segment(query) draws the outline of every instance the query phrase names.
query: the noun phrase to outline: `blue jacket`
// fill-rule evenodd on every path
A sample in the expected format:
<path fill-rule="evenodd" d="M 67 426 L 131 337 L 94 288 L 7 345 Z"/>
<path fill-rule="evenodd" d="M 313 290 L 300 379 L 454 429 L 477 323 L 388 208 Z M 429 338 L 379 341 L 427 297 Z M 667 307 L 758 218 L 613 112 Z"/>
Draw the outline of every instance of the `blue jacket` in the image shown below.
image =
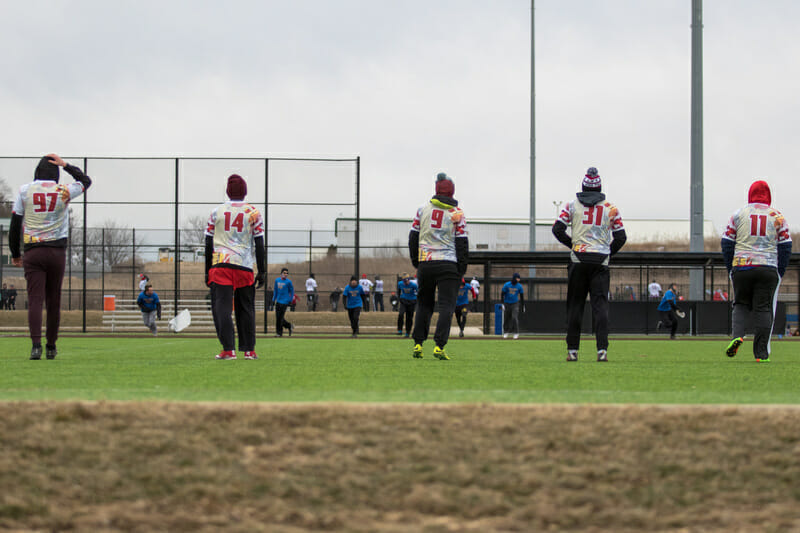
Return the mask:
<path fill-rule="evenodd" d="M 512 282 L 510 281 L 504 284 L 502 289 L 503 303 L 508 304 L 513 304 L 519 302 L 520 298 L 524 297 L 524 293 L 523 286 L 519 283 L 512 284 Z"/>
<path fill-rule="evenodd" d="M 410 301 L 416 301 L 417 299 L 418 286 L 416 282 L 410 280 L 407 286 L 403 280 L 398 282 L 397 289 L 398 297 L 403 300 Z"/>
<path fill-rule="evenodd" d="M 274 282 L 273 297 L 273 302 L 285 305 L 290 305 L 294 297 L 294 290 L 292 281 L 288 278 L 282 280 L 279 276 Z"/>
<path fill-rule="evenodd" d="M 675 293 L 670 289 L 666 291 L 657 308 L 658 311 L 670 311 L 677 308 L 677 304 L 676 303 L 677 299 Z"/>
<path fill-rule="evenodd" d="M 141 292 L 137 299 L 137 304 L 142 311 L 145 312 L 158 311 L 160 307 L 160 301 L 158 295 L 154 292 L 149 296 L 146 295 L 145 292 Z"/>
<path fill-rule="evenodd" d="M 472 286 L 468 281 L 459 288 L 456 302 L 456 306 L 469 305 L 469 297 L 472 291 Z"/>
<path fill-rule="evenodd" d="M 343 296 L 345 303 L 345 307 L 348 309 L 363 307 L 363 302 L 362 297 L 365 293 L 363 289 L 360 285 L 353 287 L 348 284 L 345 288 L 343 292 Z"/>

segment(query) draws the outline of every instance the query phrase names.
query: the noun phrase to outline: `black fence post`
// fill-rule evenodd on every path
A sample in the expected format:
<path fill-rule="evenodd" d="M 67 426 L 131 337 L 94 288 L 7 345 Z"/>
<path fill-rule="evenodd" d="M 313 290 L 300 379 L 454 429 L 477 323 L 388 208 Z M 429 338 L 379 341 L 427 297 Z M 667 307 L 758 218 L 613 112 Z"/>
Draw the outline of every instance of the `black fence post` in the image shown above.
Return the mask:
<path fill-rule="evenodd" d="M 264 298 L 264 308 L 263 333 L 267 334 L 268 324 L 267 314 L 270 303 L 267 297 L 270 280 L 269 279 L 269 240 L 268 238 L 269 232 L 269 160 L 267 157 L 264 161 L 265 165 L 264 184 L 265 195 L 264 200 L 264 229 L 265 267 Z"/>
<path fill-rule="evenodd" d="M 180 280 L 180 245 L 179 222 L 179 158 L 175 158 L 175 194 L 174 217 L 174 240 L 175 244 L 174 265 L 174 300 L 173 317 L 177 315 L 178 311 L 178 307 Z"/>
<path fill-rule="evenodd" d="M 86 308 L 87 296 L 87 288 L 86 284 L 87 276 L 87 226 L 88 204 L 87 195 L 88 191 L 84 189 L 83 200 L 84 207 L 83 214 L 83 229 L 82 258 L 82 332 L 86 334 L 87 328 Z M 87 158 L 83 158 L 83 170 L 84 174 L 88 175 L 88 162 Z"/>

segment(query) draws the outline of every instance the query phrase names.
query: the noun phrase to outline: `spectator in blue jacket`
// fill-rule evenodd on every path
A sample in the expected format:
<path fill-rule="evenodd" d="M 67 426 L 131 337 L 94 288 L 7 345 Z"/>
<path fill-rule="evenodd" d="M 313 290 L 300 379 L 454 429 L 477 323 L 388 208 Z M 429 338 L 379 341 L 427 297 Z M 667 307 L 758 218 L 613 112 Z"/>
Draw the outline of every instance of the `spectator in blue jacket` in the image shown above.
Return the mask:
<path fill-rule="evenodd" d="M 156 319 L 161 320 L 161 305 L 158 295 L 153 290 L 151 284 L 146 284 L 143 292 L 140 293 L 137 299 L 137 304 L 141 311 L 144 324 L 149 329 L 153 336 L 157 336 L 157 330 Z"/>
<path fill-rule="evenodd" d="M 275 279 L 273 290 L 273 301 L 275 309 L 276 321 L 276 337 L 282 337 L 284 328 L 288 329 L 289 336 L 292 336 L 294 326 L 285 319 L 285 315 L 288 308 L 292 303 L 295 296 L 294 288 L 292 282 L 288 277 L 289 272 L 287 268 L 282 268 L 279 277 Z"/>
<path fill-rule="evenodd" d="M 363 297 L 365 293 L 356 276 L 352 276 L 349 284 L 345 288 L 343 292 L 343 296 L 349 319 L 352 331 L 352 337 L 357 338 L 359 331 L 359 323 L 360 315 L 363 305 Z"/>
<path fill-rule="evenodd" d="M 402 273 L 402 279 L 398 282 L 397 291 L 399 301 L 398 308 L 399 312 L 398 316 L 397 335 L 403 335 L 403 323 L 405 317 L 405 337 L 409 338 L 413 326 L 413 322 L 417 299 L 418 287 L 417 283 L 409 278 L 408 273 Z"/>
<path fill-rule="evenodd" d="M 464 337 L 464 330 L 466 325 L 468 312 L 469 313 L 470 295 L 474 295 L 474 290 L 473 285 L 462 278 L 462 282 L 459 288 L 456 301 L 455 314 L 459 330 L 459 337 Z"/>
<path fill-rule="evenodd" d="M 511 281 L 504 284 L 501 292 L 505 309 L 504 316 L 504 338 L 508 338 L 508 334 L 513 334 L 513 339 L 518 339 L 519 335 L 519 315 L 520 307 L 524 307 L 524 292 L 523 287 L 519 282 L 521 276 L 517 273 L 513 273 Z"/>
<path fill-rule="evenodd" d="M 675 339 L 678 323 L 678 317 L 684 313 L 677 307 L 677 284 L 671 283 L 661 300 L 657 308 L 659 313 L 660 319 L 657 325 L 657 329 L 666 328 L 670 328 L 670 339 Z"/>

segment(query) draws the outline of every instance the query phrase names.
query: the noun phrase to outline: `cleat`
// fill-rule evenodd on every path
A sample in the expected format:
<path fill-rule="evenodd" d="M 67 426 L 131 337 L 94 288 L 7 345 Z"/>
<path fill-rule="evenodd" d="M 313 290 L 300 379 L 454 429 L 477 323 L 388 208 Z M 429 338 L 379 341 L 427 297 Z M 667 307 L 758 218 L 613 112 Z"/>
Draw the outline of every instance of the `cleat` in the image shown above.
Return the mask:
<path fill-rule="evenodd" d="M 513 337 L 514 341 L 515 340 L 519 338 L 519 334 L 514 334 Z"/>
<path fill-rule="evenodd" d="M 256 360 L 259 358 L 258 357 L 255 351 L 245 351 L 244 358 L 246 360 Z"/>
<path fill-rule="evenodd" d="M 57 350 L 55 346 L 46 346 L 46 359 L 50 360 L 54 359 L 57 355 Z"/>
<path fill-rule="evenodd" d="M 289 337 L 291 337 L 293 333 L 294 328 L 293 324 L 289 324 L 288 328 L 289 334 L 288 332 Z"/>
<path fill-rule="evenodd" d="M 726 349 L 726 355 L 729 357 L 733 357 L 737 354 L 738 350 L 744 341 L 743 337 L 737 337 L 732 340 Z"/>
<path fill-rule="evenodd" d="M 41 345 L 33 345 L 31 351 L 30 356 L 30 360 L 40 360 L 41 358 L 42 353 L 42 349 Z"/>
<path fill-rule="evenodd" d="M 410 334 L 408 333 L 407 333 L 403 336 L 406 338 L 410 338 Z"/>
<path fill-rule="evenodd" d="M 402 336 L 403 335 L 403 331 L 402 330 L 398 330 L 397 333 L 398 336 Z"/>
<path fill-rule="evenodd" d="M 577 350 L 569 350 L 567 356 L 566 361 L 570 362 L 574 362 L 578 361 L 578 354 Z"/>
<path fill-rule="evenodd" d="M 503 336 L 504 339 L 507 339 L 508 337 L 508 333 L 504 333 Z"/>
<path fill-rule="evenodd" d="M 436 348 L 435 346 L 433 353 L 434 357 L 435 357 L 440 360 L 448 360 L 450 359 L 444 349 L 437 346 Z"/>
<path fill-rule="evenodd" d="M 756 362 L 759 363 L 769 363 L 770 361 L 769 357 L 764 358 L 760 358 L 756 357 Z"/>
<path fill-rule="evenodd" d="M 224 351 L 224 350 L 214 357 L 216 358 L 214 359 L 221 360 L 234 360 L 237 358 L 235 353 L 236 352 L 232 350 L 230 351 Z"/>
<path fill-rule="evenodd" d="M 671 340 L 675 340 L 678 338 L 674 335 L 670 335 L 669 339 Z"/>
<path fill-rule="evenodd" d="M 463 337 L 462 338 L 464 337 L 464 332 L 462 329 L 459 333 L 459 337 Z"/>
<path fill-rule="evenodd" d="M 414 358 L 423 358 L 423 350 L 421 344 L 415 344 L 412 354 Z"/>
<path fill-rule="evenodd" d="M 608 362 L 607 351 L 608 350 L 599 350 L 597 353 L 597 361 L 600 362 Z"/>

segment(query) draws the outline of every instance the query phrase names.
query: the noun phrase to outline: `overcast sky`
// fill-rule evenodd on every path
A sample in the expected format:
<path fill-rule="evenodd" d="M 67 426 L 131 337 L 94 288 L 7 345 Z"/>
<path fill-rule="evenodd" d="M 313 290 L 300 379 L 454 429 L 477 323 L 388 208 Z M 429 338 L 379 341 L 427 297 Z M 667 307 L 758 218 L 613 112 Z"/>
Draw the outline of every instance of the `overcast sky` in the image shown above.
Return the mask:
<path fill-rule="evenodd" d="M 433 191 L 433 175 L 443 170 L 456 179 L 456 195 L 469 218 L 529 217 L 530 0 L 378 0 L 216 1 L 0 0 L 0 118 L 0 155 L 38 155 L 52 151 L 66 155 L 113 156 L 361 156 L 363 217 L 410 217 Z M 536 0 L 536 56 L 537 218 L 553 218 L 554 202 L 571 199 L 587 166 L 598 166 L 606 193 L 626 218 L 689 218 L 691 0 Z M 719 230 L 734 210 L 746 202 L 746 190 L 754 178 L 766 179 L 773 188 L 773 204 L 784 211 L 793 230 L 800 230 L 800 203 L 791 195 L 798 190 L 800 79 L 799 2 L 792 0 L 708 0 L 704 1 L 705 215 Z M 125 195 L 125 185 L 95 172 L 96 188 Z M 150 197 L 169 201 L 170 194 L 152 186 Z M 323 187 L 317 176 L 309 188 Z"/>

